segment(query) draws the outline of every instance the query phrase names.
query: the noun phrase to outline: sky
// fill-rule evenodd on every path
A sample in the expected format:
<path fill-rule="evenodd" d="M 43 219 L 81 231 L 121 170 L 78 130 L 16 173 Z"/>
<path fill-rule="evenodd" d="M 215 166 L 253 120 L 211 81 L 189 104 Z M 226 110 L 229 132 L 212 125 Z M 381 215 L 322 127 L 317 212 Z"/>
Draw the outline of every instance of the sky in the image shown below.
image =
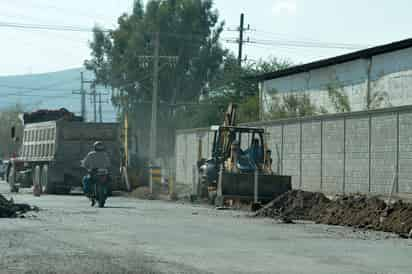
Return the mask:
<path fill-rule="evenodd" d="M 215 8 L 219 10 L 220 19 L 225 21 L 227 30 L 223 33 L 224 45 L 236 52 L 237 46 L 224 40 L 236 38 L 240 13 L 245 13 L 245 24 L 250 26 L 250 30 L 245 33 L 245 40 L 262 42 L 266 45 L 249 43 L 245 45 L 244 52 L 247 59 L 254 60 L 261 58 L 276 57 L 289 60 L 296 64 L 304 63 L 338 55 L 366 47 L 387 43 L 411 37 L 410 0 L 344 0 L 215 0 Z M 106 28 L 115 28 L 118 16 L 125 12 L 130 12 L 134 0 L 0 0 L 0 75 L 9 75 L 32 74 L 63 70 L 82 66 L 84 60 L 89 58 L 88 42 L 91 38 L 91 33 L 83 32 L 66 32 L 20 29 L 4 27 L 4 24 L 13 23 L 78 26 L 84 28 L 91 28 L 97 24 Z M 351 49 L 329 49 L 307 46 L 312 45 L 318 46 L 326 44 L 350 44 L 345 46 Z"/>

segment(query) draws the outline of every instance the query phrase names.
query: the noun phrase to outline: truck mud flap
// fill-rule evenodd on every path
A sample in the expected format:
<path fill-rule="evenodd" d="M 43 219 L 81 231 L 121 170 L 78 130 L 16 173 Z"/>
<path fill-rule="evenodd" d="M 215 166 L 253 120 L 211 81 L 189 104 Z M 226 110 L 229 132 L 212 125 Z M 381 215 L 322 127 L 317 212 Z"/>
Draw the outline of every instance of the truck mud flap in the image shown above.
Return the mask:
<path fill-rule="evenodd" d="M 238 174 L 222 172 L 222 184 L 221 195 L 226 198 L 236 198 L 252 200 L 254 196 L 254 174 Z M 261 201 L 269 201 L 278 196 L 290 190 L 291 190 L 291 176 L 272 175 L 268 175 L 260 174 L 258 177 L 258 199 Z"/>

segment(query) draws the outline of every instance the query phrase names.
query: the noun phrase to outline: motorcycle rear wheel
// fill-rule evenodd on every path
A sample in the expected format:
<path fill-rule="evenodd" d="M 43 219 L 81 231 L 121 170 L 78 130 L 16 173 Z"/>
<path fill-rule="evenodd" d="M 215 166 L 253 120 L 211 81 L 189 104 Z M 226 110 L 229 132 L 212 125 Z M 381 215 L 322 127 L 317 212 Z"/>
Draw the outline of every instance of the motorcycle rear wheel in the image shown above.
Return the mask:
<path fill-rule="evenodd" d="M 105 194 L 105 190 L 103 186 L 97 186 L 97 199 L 99 208 L 103 208 L 105 204 L 106 199 Z"/>

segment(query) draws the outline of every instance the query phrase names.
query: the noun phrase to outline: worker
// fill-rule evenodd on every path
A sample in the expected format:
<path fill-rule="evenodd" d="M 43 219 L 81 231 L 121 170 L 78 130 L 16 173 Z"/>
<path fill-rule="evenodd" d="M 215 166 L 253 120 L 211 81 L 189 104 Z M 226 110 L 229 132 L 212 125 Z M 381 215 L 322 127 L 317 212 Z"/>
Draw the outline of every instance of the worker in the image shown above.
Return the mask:
<path fill-rule="evenodd" d="M 93 173 L 98 169 L 110 169 L 110 160 L 103 143 L 99 141 L 96 141 L 93 146 L 94 150 L 88 153 L 86 157 L 82 161 L 82 166 L 88 170 L 88 175 L 84 176 L 83 181 L 83 188 L 86 196 L 89 196 L 91 192 L 91 184 L 93 184 Z"/>
<path fill-rule="evenodd" d="M 239 141 L 235 140 L 231 145 L 231 150 L 229 159 L 226 162 L 226 168 L 231 171 L 234 172 L 238 172 L 237 162 L 242 153 L 242 150 L 241 150 Z"/>
<path fill-rule="evenodd" d="M 273 173 L 272 169 L 272 165 L 273 161 L 272 159 L 271 150 L 267 149 L 265 153 L 264 165 L 264 169 L 267 174 L 271 174 Z"/>
<path fill-rule="evenodd" d="M 251 160 L 256 164 L 259 164 L 263 162 L 263 158 L 262 149 L 261 145 L 259 143 L 259 139 L 255 138 L 252 141 L 251 147 L 249 148 L 245 151 L 248 155 Z"/>

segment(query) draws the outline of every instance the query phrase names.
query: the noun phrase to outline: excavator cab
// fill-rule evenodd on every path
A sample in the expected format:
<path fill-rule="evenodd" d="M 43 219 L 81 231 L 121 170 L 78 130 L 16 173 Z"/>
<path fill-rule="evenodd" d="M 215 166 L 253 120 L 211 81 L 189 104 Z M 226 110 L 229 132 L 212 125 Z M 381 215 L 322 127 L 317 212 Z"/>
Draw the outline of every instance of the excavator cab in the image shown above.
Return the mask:
<path fill-rule="evenodd" d="M 219 164 L 231 162 L 232 166 L 235 164 L 234 169 L 237 172 L 243 173 L 248 172 L 253 172 L 257 169 L 263 169 L 265 161 L 266 149 L 264 142 L 264 131 L 262 128 L 246 127 L 238 127 L 216 126 L 211 128 L 214 132 L 214 136 L 212 150 L 212 156 Z M 266 170 L 270 170 L 269 166 Z"/>

